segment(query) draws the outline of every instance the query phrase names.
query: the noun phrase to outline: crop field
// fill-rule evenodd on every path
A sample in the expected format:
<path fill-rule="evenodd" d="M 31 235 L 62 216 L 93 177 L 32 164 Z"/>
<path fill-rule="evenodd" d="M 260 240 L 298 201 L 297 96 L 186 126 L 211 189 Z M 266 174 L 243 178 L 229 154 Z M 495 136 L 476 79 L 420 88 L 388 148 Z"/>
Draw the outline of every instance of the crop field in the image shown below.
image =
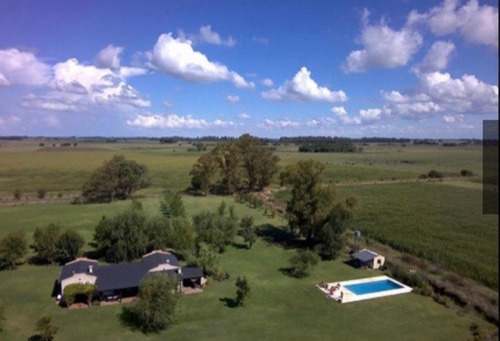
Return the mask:
<path fill-rule="evenodd" d="M 26 264 L 15 270 L 0 272 L 0 295 L 7 303 L 5 329 L 1 337 L 6 340 L 27 340 L 33 333 L 35 323 L 41 316 L 50 315 L 60 329 L 55 338 L 63 340 L 155 340 L 192 338 L 202 340 L 246 340 L 286 338 L 292 340 L 322 340 L 332 338 L 351 340 L 364 340 L 368 337 L 374 340 L 464 340 L 470 338 L 469 326 L 473 322 L 485 328 L 492 328 L 475 316 L 460 316 L 429 298 L 414 294 L 403 295 L 342 305 L 327 299 L 314 285 L 321 281 L 333 281 L 375 276 L 381 272 L 355 269 L 343 263 L 345 258 L 321 263 L 308 278 L 298 280 L 291 277 L 283 270 L 288 266 L 287 259 L 294 250 L 287 250 L 260 239 L 251 250 L 239 247 L 230 247 L 221 257 L 221 267 L 232 275 L 229 280 L 211 283 L 203 293 L 184 296 L 180 303 L 175 324 L 163 333 L 146 335 L 132 331 L 121 324 L 118 317 L 122 306 L 95 307 L 71 311 L 57 307 L 50 295 L 53 284 L 59 273 L 60 268 L 56 266 L 38 266 Z M 0 233 L 20 227 L 31 234 L 35 226 L 51 221 L 79 230 L 89 242 L 94 229 L 102 214 L 111 215 L 126 208 L 131 202 L 119 202 L 110 204 L 75 206 L 68 204 L 29 205 L 13 207 L 1 207 Z M 228 302 L 235 297 L 235 278 L 240 275 L 246 275 L 252 288 L 248 306 L 241 308 L 232 308 Z M 185 197 L 185 204 L 189 215 L 204 209 L 214 209 L 224 199 L 219 197 Z M 279 228 L 286 223 L 278 218 L 270 220 L 262 215 L 262 211 L 251 209 L 241 204 L 235 204 L 237 215 L 253 215 L 258 225 L 268 224 Z M 158 199 L 145 199 L 143 203 L 144 208 L 150 215 L 158 213 Z"/>
<path fill-rule="evenodd" d="M 4 196 L 10 196 L 17 189 L 23 193 L 36 191 L 42 187 L 50 192 L 59 192 L 79 190 L 90 174 L 106 160 L 111 159 L 114 154 L 122 154 L 127 158 L 147 165 L 151 178 L 153 187 L 157 187 L 183 190 L 190 185 L 189 171 L 202 152 L 187 150 L 194 147 L 188 143 L 160 144 L 155 141 L 140 141 L 116 143 L 97 143 L 81 142 L 75 147 L 52 147 L 51 141 L 45 141 L 45 147 L 40 147 L 38 140 L 0 142 L 0 192 Z M 482 155 L 480 146 L 457 147 L 380 145 L 373 144 L 365 147 L 362 153 L 299 153 L 296 146 L 279 146 L 276 151 L 281 160 L 279 165 L 283 167 L 302 159 L 309 158 L 326 163 L 326 181 L 346 183 L 365 181 L 386 181 L 408 179 L 415 179 L 420 175 L 433 169 L 455 176 L 463 169 L 468 169 L 481 177 L 482 167 Z M 278 184 L 278 176 L 273 183 Z"/>

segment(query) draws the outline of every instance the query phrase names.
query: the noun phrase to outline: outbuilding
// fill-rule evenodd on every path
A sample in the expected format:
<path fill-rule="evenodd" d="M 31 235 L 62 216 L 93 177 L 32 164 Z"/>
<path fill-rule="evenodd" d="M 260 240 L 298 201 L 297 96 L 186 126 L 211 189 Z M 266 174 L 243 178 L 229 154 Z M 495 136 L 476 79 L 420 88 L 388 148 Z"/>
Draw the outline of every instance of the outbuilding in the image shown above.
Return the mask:
<path fill-rule="evenodd" d="M 367 267 L 373 269 L 378 269 L 384 265 L 385 261 L 385 257 L 367 249 L 363 249 L 356 252 L 351 255 L 351 256 L 356 266 L 363 267 Z"/>

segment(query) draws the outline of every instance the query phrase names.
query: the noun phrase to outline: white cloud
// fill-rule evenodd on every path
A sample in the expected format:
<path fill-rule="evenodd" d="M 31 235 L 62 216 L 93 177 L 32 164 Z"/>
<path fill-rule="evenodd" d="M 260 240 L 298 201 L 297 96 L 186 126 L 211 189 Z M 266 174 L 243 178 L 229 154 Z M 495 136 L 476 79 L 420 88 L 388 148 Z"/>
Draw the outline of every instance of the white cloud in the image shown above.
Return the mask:
<path fill-rule="evenodd" d="M 439 37 L 457 32 L 469 43 L 487 45 L 498 47 L 498 9 L 488 5 L 479 5 L 477 0 L 471 0 L 461 6 L 459 0 L 444 0 L 442 4 L 432 8 L 428 11 L 424 13 L 419 13 L 415 10 L 410 13 L 407 21 L 408 25 L 414 25 L 419 23 L 423 23 L 427 25 L 432 33 Z"/>
<path fill-rule="evenodd" d="M 360 125 L 371 124 L 378 121 L 382 118 L 383 111 L 377 108 L 367 109 L 363 109 L 359 110 L 359 115 L 353 117 L 349 116 L 346 110 L 342 107 L 332 107 L 331 111 L 339 120 L 342 124 L 347 125 Z"/>
<path fill-rule="evenodd" d="M 115 70 L 120 68 L 120 56 L 123 51 L 123 47 L 116 47 L 111 44 L 99 52 L 95 58 L 95 65 L 99 68 L 106 68 L 110 69 Z"/>
<path fill-rule="evenodd" d="M 418 66 L 420 72 L 429 72 L 441 70 L 446 69 L 451 53 L 455 50 L 455 46 L 452 42 L 436 41 L 431 47 L 424 59 L 422 64 Z"/>
<path fill-rule="evenodd" d="M 222 45 L 231 47 L 235 45 L 236 44 L 236 40 L 234 40 L 231 36 L 226 39 L 222 39 L 218 33 L 214 31 L 212 31 L 211 25 L 205 25 L 207 26 L 202 26 L 200 29 L 200 39 L 204 42 L 211 44 L 218 45 Z"/>
<path fill-rule="evenodd" d="M 226 95 L 226 100 L 232 103 L 236 103 L 240 101 L 240 97 L 236 95 L 228 95 L 227 97 Z"/>
<path fill-rule="evenodd" d="M 47 110 L 48 111 L 77 111 L 78 107 L 75 103 L 68 102 L 61 99 L 48 96 L 35 96 L 34 94 L 30 94 L 22 99 L 21 105 L 26 108 Z"/>
<path fill-rule="evenodd" d="M 382 111 L 380 109 L 376 108 L 374 109 L 359 110 L 359 116 L 362 122 L 368 122 L 380 120 Z"/>
<path fill-rule="evenodd" d="M 14 48 L 10 49 L 0 50 L 0 86 L 6 86 L 18 84 L 29 85 L 41 85 L 45 84 L 50 80 L 52 71 L 50 66 L 38 60 L 34 54 L 30 52 L 24 52 Z"/>
<path fill-rule="evenodd" d="M 296 128 L 300 127 L 300 123 L 298 122 L 292 121 L 289 119 L 279 120 L 275 120 L 265 119 L 263 124 L 259 124 L 259 126 L 266 128 Z"/>
<path fill-rule="evenodd" d="M 152 68 L 166 73 L 190 82 L 195 82 L 204 83 L 220 81 L 227 81 L 231 82 L 238 88 L 255 88 L 254 82 L 248 82 L 241 76 L 237 73 L 229 70 L 226 66 L 218 63 L 209 61 L 207 57 L 200 52 L 194 50 L 192 46 L 192 41 L 179 38 L 173 38 L 171 33 L 160 35 L 152 51 L 146 54 Z"/>
<path fill-rule="evenodd" d="M 212 122 L 208 122 L 203 119 L 194 119 L 191 115 L 181 116 L 174 114 L 166 115 L 166 116 L 155 114 L 148 114 L 140 114 L 136 115 L 135 119 L 126 121 L 127 125 L 147 129 L 175 129 L 179 128 L 196 129 L 212 127 L 227 127 L 235 125 L 232 121 L 225 121 L 218 119 Z"/>
<path fill-rule="evenodd" d="M 266 78 L 261 81 L 261 84 L 268 87 L 271 87 L 275 84 L 273 82 L 270 78 Z"/>
<path fill-rule="evenodd" d="M 365 9 L 363 17 L 363 26 L 360 41 L 364 48 L 360 50 L 352 51 L 347 58 L 345 63 L 342 67 L 344 71 L 348 73 L 355 72 L 364 72 L 368 69 L 373 68 L 394 68 L 406 65 L 414 54 L 418 51 L 422 43 L 422 36 L 417 32 L 408 27 L 404 27 L 400 30 L 394 30 L 387 26 L 383 20 L 377 25 L 369 25 L 368 20 L 369 12 Z"/>
<path fill-rule="evenodd" d="M 164 100 L 163 105 L 168 108 L 172 108 L 174 106 L 172 104 L 167 101 L 165 101 Z"/>
<path fill-rule="evenodd" d="M 60 122 L 58 117 L 56 115 L 52 114 L 45 117 L 44 117 L 43 121 L 50 127 L 56 128 L 60 126 Z"/>
<path fill-rule="evenodd" d="M 283 85 L 276 89 L 272 89 L 266 92 L 261 93 L 262 97 L 269 100 L 280 101 L 287 99 L 291 99 L 299 101 L 316 101 L 339 102 L 347 101 L 347 96 L 342 90 L 338 91 L 332 91 L 325 87 L 318 86 L 318 84 L 311 78 L 311 74 L 306 67 L 302 67 L 297 73 L 291 81 L 287 80 Z"/>
<path fill-rule="evenodd" d="M 254 41 L 254 42 L 266 45 L 268 45 L 269 41 L 268 39 L 263 37 L 259 37 L 254 36 L 252 37 L 252 41 Z"/>
<path fill-rule="evenodd" d="M 251 116 L 245 113 L 243 113 L 237 116 L 238 118 L 243 120 L 250 119 L 251 117 Z"/>
<path fill-rule="evenodd" d="M 462 122 L 464 117 L 463 113 L 458 115 L 447 115 L 443 116 L 443 121 L 447 123 L 449 123 Z"/>

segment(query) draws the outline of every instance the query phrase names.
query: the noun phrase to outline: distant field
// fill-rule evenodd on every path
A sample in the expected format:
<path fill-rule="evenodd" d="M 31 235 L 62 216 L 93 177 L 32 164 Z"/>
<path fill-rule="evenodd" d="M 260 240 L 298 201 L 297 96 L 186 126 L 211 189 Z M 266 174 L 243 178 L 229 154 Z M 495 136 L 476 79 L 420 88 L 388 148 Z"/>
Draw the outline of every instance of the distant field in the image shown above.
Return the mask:
<path fill-rule="evenodd" d="M 151 176 L 153 187 L 168 188 L 182 190 L 188 187 L 190 183 L 189 171 L 201 153 L 187 150 L 194 147 L 187 143 L 163 144 L 153 141 L 122 143 L 80 143 L 75 147 L 52 147 L 51 142 L 46 142 L 45 147 L 38 147 L 38 141 L 9 141 L 0 143 L 0 193 L 9 196 L 17 189 L 23 192 L 35 192 L 42 187 L 51 192 L 71 191 L 80 190 L 83 184 L 93 171 L 105 161 L 111 159 L 114 154 L 121 154 L 147 166 Z M 276 151 L 281 160 L 280 166 L 284 167 L 301 159 L 313 159 L 326 163 L 326 180 L 333 182 L 349 182 L 409 179 L 415 179 L 421 174 L 434 169 L 455 176 L 462 169 L 468 169 L 480 176 L 482 171 L 482 155 L 480 146 L 454 147 L 420 146 L 381 146 L 373 144 L 365 147 L 363 153 L 299 153 L 296 146 L 279 146 Z M 274 182 L 278 183 L 277 175 Z"/>
<path fill-rule="evenodd" d="M 472 316 L 460 316 L 429 298 L 413 294 L 403 295 L 343 305 L 325 299 L 323 294 L 313 286 L 322 280 L 329 281 L 345 280 L 380 275 L 379 271 L 365 271 L 352 268 L 343 263 L 344 259 L 321 263 L 309 278 L 298 280 L 290 277 L 280 270 L 288 266 L 287 259 L 294 250 L 286 250 L 259 240 L 251 250 L 231 247 L 221 256 L 221 266 L 232 275 L 229 280 L 208 286 L 204 293 L 182 297 L 177 317 L 177 323 L 165 332 L 146 336 L 138 332 L 133 332 L 121 325 L 118 318 L 122 306 L 100 307 L 71 311 L 57 307 L 49 294 L 60 270 L 58 266 L 43 266 L 23 265 L 17 270 L 0 272 L 0 296 L 8 302 L 5 330 L 1 335 L 2 340 L 25 340 L 33 334 L 35 322 L 42 316 L 49 315 L 60 329 L 55 339 L 66 340 L 163 340 L 167 339 L 224 340 L 255 340 L 259 339 L 316 340 L 334 339 L 345 340 L 392 340 L 396 339 L 413 340 L 464 340 L 470 338 L 469 325 L 474 322 L 486 328 L 493 328 L 480 319 Z M 110 204 L 75 206 L 68 204 L 29 205 L 14 207 L 0 207 L 0 237 L 10 230 L 20 228 L 25 230 L 31 235 L 35 226 L 52 221 L 74 228 L 83 233 L 88 242 L 91 237 L 95 226 L 103 214 L 110 215 L 125 209 L 130 202 L 119 202 Z M 251 286 L 251 297 L 247 307 L 239 309 L 227 307 L 223 299 L 235 297 L 235 277 L 245 274 Z M 223 199 L 219 197 L 198 198 L 186 197 L 185 202 L 189 215 L 204 209 L 214 209 Z M 279 227 L 285 222 L 278 219 L 270 220 L 262 216 L 262 212 L 250 209 L 243 205 L 236 205 L 236 211 L 240 216 L 246 214 L 254 216 L 257 224 L 269 223 Z M 149 215 L 158 212 L 158 199 L 145 199 L 142 204 Z"/>

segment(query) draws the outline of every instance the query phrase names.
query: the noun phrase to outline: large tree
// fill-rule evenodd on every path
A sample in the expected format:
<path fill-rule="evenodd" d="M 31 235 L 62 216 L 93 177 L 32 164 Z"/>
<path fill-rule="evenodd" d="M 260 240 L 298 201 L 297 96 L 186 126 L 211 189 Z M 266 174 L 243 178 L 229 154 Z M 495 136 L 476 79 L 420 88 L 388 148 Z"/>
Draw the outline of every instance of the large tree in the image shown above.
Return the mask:
<path fill-rule="evenodd" d="M 85 202 L 109 202 L 118 199 L 126 199 L 130 197 L 131 193 L 141 188 L 149 186 L 150 181 L 147 175 L 147 167 L 132 160 L 126 160 L 123 155 L 115 155 L 111 160 L 107 161 L 91 175 L 90 179 L 83 185 L 82 196 Z"/>
<path fill-rule="evenodd" d="M 287 213 L 290 230 L 296 235 L 305 238 L 309 247 L 319 245 L 323 255 L 328 258 L 334 258 L 343 244 L 343 233 L 346 229 L 346 225 L 352 214 L 352 210 L 356 202 L 352 197 L 340 202 L 332 185 L 326 185 L 322 184 L 323 179 L 324 165 L 319 162 L 310 160 L 301 160 L 296 164 L 288 166 L 281 176 L 282 184 L 291 185 L 291 197 L 287 203 Z"/>
<path fill-rule="evenodd" d="M 232 141 L 218 143 L 212 152 L 217 162 L 221 175 L 221 183 L 225 192 L 231 194 L 240 189 L 243 183 L 243 178 L 244 172 L 241 152 L 237 143 Z"/>
<path fill-rule="evenodd" d="M 85 242 L 82 236 L 77 232 L 73 230 L 67 230 L 61 234 L 58 240 L 56 245 L 58 252 L 58 259 L 63 262 L 71 261 L 78 257 Z"/>
<path fill-rule="evenodd" d="M 157 332 L 166 329 L 169 325 L 173 323 L 175 311 L 180 295 L 177 289 L 177 283 L 176 279 L 163 273 L 155 273 L 145 277 L 140 284 L 138 296 L 139 300 L 133 307 L 124 307 L 124 315 L 131 315 L 135 323 L 144 333 Z"/>
<path fill-rule="evenodd" d="M 233 242 L 238 230 L 238 224 L 239 218 L 235 215 L 233 205 L 228 208 L 224 201 L 222 202 L 216 212 L 205 211 L 193 216 L 193 223 L 197 231 L 197 243 L 205 242 L 215 248 L 220 252 L 224 252 L 225 246 Z"/>
<path fill-rule="evenodd" d="M 148 236 L 146 232 L 146 218 L 144 213 L 139 205 L 132 205 L 131 209 L 129 209 L 111 218 L 103 217 L 97 226 L 95 231 L 94 238 L 98 248 L 104 255 L 107 261 L 112 262 L 130 261 L 139 257 L 146 253 L 148 244 Z"/>
<path fill-rule="evenodd" d="M 61 235 L 62 228 L 60 225 L 52 224 L 52 223 L 44 227 L 36 227 L 33 237 L 33 245 L 31 246 L 35 251 L 39 260 L 43 262 L 51 263 L 53 264 L 58 258 L 59 254 L 57 246 L 57 243 Z"/>
<path fill-rule="evenodd" d="M 26 253 L 28 245 L 27 239 L 24 230 L 18 230 L 9 233 L 3 238 L 0 241 L 0 269 L 4 268 L 8 268 L 12 269 L 16 267 L 17 263 L 23 258 Z"/>
<path fill-rule="evenodd" d="M 204 195 L 208 195 L 211 188 L 214 184 L 217 175 L 218 167 L 217 161 L 213 153 L 205 153 L 200 156 L 197 162 L 193 166 L 190 172 L 191 177 L 192 175 L 191 183 L 193 188 L 201 191 Z"/>

